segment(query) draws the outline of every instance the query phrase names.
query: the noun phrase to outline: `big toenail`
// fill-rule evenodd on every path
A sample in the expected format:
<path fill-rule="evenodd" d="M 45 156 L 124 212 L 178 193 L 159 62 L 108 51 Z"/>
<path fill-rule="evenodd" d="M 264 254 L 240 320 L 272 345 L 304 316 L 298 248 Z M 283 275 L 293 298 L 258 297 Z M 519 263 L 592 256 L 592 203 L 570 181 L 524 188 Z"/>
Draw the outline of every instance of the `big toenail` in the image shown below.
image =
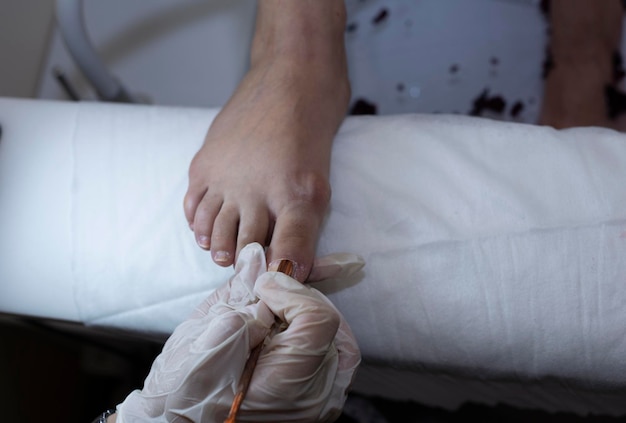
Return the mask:
<path fill-rule="evenodd" d="M 279 260 L 275 260 L 270 263 L 268 267 L 268 271 L 273 272 L 280 272 L 285 274 L 291 277 L 295 277 L 296 269 L 297 271 L 297 266 L 296 262 L 288 259 L 281 259 Z"/>

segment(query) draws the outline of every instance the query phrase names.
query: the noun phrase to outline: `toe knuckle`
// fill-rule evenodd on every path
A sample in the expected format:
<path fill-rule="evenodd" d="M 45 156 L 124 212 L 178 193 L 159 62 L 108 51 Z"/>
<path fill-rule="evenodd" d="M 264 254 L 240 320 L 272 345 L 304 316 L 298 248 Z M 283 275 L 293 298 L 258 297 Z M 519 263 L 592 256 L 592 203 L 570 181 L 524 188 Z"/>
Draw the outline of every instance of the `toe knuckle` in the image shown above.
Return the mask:
<path fill-rule="evenodd" d="M 294 179 L 292 189 L 292 197 L 295 202 L 304 203 L 319 208 L 323 208 L 327 206 L 330 200 L 331 194 L 331 188 L 327 178 L 314 173 L 309 173 L 301 176 L 301 177 Z"/>

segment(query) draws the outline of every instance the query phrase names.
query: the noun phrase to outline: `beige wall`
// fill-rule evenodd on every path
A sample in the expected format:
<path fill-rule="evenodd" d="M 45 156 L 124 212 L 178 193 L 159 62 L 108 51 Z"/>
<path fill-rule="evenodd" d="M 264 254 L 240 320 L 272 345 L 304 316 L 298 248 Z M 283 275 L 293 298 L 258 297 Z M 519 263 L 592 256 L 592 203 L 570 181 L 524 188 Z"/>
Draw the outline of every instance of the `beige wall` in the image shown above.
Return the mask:
<path fill-rule="evenodd" d="M 21 97 L 34 97 L 37 91 L 40 69 L 45 57 L 53 16 L 54 0 L 0 0 L 0 96 Z"/>

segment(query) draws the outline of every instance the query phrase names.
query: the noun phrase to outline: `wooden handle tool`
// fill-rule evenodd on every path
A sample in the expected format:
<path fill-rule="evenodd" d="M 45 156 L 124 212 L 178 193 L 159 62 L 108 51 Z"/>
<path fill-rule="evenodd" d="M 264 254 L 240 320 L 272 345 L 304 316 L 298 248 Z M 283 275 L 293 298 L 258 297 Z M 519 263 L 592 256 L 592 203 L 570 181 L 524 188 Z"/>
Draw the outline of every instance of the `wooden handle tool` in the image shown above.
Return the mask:
<path fill-rule="evenodd" d="M 224 423 L 235 423 L 237 415 L 247 392 L 258 360 L 264 345 L 264 342 L 260 342 L 251 352 L 246 362 L 238 385 L 237 392 L 235 396 L 228 416 Z M 289 260 L 281 260 L 279 263 L 276 271 L 283 273 L 291 277 L 295 276 L 295 267 L 293 262 Z M 276 320 L 270 329 L 270 333 L 274 334 L 282 323 L 276 316 Z"/>

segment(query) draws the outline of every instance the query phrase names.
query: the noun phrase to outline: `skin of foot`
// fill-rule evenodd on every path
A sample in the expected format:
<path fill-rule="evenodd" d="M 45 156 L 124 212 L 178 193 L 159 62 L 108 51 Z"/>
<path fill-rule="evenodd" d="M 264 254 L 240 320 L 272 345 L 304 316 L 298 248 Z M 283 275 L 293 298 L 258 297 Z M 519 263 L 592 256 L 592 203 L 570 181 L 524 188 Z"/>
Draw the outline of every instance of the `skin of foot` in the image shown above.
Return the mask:
<path fill-rule="evenodd" d="M 551 0 L 549 13 L 550 31 L 550 49 L 553 65 L 547 76 L 544 87 L 544 97 L 538 124 L 553 126 L 558 129 L 581 126 L 598 126 L 618 129 L 622 126 L 622 119 L 614 120 L 609 118 L 605 90 L 606 86 L 615 84 L 613 72 L 613 54 L 620 49 L 623 16 L 624 12 L 621 0 L 609 0 L 597 2 L 584 0 Z"/>
<path fill-rule="evenodd" d="M 211 124 L 203 145 L 192 160 L 189 171 L 189 185 L 184 201 L 184 213 L 199 246 L 210 251 L 214 262 L 222 266 L 229 266 L 236 262 L 239 251 L 247 244 L 257 242 L 267 246 L 268 263 L 281 259 L 291 259 L 296 265 L 295 279 L 303 281 L 307 278 L 314 260 L 317 240 L 331 198 L 331 188 L 329 184 L 330 156 L 333 139 L 346 114 L 350 95 L 344 46 L 345 11 L 343 2 L 334 0 L 263 0 L 258 3 L 256 31 L 252 47 L 250 69 L 231 98 Z"/>

